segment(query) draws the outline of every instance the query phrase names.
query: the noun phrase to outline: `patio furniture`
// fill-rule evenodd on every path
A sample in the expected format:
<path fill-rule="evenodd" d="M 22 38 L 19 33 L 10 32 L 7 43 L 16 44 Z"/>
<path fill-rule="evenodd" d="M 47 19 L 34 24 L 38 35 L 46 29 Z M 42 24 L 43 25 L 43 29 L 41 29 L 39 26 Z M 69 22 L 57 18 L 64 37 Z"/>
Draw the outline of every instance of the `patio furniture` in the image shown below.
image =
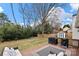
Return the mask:
<path fill-rule="evenodd" d="M 5 47 L 3 52 L 2 56 L 22 56 L 19 50 L 17 49 L 16 49 Z"/>
<path fill-rule="evenodd" d="M 64 52 L 60 52 L 56 55 L 59 56 L 64 56 L 65 55 Z"/>
<path fill-rule="evenodd" d="M 58 43 L 56 38 L 50 37 L 48 39 L 48 43 L 53 44 L 57 44 Z"/>
<path fill-rule="evenodd" d="M 68 49 L 68 39 L 62 39 L 61 45 L 67 47 Z"/>

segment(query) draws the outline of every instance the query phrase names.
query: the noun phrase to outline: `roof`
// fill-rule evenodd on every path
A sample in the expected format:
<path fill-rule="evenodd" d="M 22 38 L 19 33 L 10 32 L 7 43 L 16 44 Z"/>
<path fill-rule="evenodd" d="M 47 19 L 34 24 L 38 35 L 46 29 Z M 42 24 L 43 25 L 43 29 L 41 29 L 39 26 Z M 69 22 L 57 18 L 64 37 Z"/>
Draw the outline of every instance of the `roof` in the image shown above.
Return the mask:
<path fill-rule="evenodd" d="M 66 27 L 62 29 L 64 30 L 62 31 L 67 31 L 71 28 Z"/>

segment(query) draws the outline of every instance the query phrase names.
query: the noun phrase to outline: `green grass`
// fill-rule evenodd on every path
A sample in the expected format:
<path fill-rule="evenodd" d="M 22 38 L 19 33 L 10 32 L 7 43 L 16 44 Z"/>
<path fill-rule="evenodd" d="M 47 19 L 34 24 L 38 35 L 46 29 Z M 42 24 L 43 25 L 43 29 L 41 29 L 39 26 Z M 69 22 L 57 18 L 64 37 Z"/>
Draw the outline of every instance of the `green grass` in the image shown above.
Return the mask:
<path fill-rule="evenodd" d="M 12 41 L 1 43 L 0 44 L 0 55 L 1 53 L 3 49 L 3 48 L 7 46 L 8 47 L 14 47 L 18 46 L 20 51 L 21 51 L 25 49 L 34 48 L 34 47 L 43 45 L 47 44 L 47 38 L 41 38 L 37 37 L 33 37 L 29 39 L 24 39 L 16 41 Z"/>

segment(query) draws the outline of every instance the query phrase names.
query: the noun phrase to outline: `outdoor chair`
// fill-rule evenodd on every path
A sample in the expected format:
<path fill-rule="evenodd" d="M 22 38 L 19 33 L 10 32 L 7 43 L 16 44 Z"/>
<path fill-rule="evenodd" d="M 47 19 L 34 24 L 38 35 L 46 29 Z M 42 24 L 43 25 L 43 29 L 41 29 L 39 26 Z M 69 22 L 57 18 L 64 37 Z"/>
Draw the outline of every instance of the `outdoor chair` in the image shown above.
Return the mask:
<path fill-rule="evenodd" d="M 68 39 L 63 39 L 61 43 L 61 45 L 67 47 L 68 49 Z"/>
<path fill-rule="evenodd" d="M 5 47 L 3 52 L 2 55 L 3 56 L 22 56 L 19 50 L 17 49 Z"/>
<path fill-rule="evenodd" d="M 57 44 L 58 42 L 59 41 L 55 38 L 51 37 L 48 38 L 48 43 L 51 44 Z"/>

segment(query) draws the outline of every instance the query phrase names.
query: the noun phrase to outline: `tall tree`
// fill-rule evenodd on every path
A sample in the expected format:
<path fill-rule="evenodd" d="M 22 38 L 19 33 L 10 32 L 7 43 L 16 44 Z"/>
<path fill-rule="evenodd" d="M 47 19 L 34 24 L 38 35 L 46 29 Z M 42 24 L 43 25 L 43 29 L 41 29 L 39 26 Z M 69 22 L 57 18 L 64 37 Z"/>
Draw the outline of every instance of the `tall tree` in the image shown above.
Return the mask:
<path fill-rule="evenodd" d="M 31 19 L 34 21 L 34 25 L 37 25 L 35 23 L 39 20 L 40 20 L 43 32 L 42 30 L 42 33 L 44 33 L 44 27 L 46 23 L 46 20 L 49 15 L 51 12 L 49 11 L 53 8 L 54 10 L 53 6 L 54 8 L 56 4 L 54 3 L 37 3 L 39 4 L 36 3 L 34 4 L 24 4 L 24 13 L 23 13 L 25 18 L 28 20 L 28 24 L 30 21 L 32 24 Z M 49 12 L 50 12 L 50 13 L 49 13 Z"/>
<path fill-rule="evenodd" d="M 25 19 L 26 21 L 24 14 L 24 8 L 22 3 L 20 4 L 19 5 L 19 10 L 21 14 L 22 12 L 22 16 L 24 25 L 24 28 L 26 26 L 25 22 L 26 24 Z"/>
<path fill-rule="evenodd" d="M 0 24 L 2 24 L 2 25 L 6 22 L 4 21 L 10 22 L 8 19 L 7 15 L 4 13 L 0 13 Z"/>
<path fill-rule="evenodd" d="M 16 25 L 17 23 L 14 12 L 13 4 L 11 2 L 10 6 L 11 6 L 12 13 L 14 20 L 14 21 Z"/>
<path fill-rule="evenodd" d="M 57 5 L 54 3 L 53 4 L 51 3 L 49 4 L 47 3 L 43 4 L 34 4 L 32 5 L 36 8 L 37 12 L 36 12 L 39 17 L 37 17 L 41 20 L 42 32 L 43 33 L 44 33 L 44 29 L 46 24 L 48 21 L 46 20 L 51 13 L 51 11 L 49 10 L 53 9 L 52 11 L 55 9 L 53 8 Z"/>
<path fill-rule="evenodd" d="M 19 6 L 19 10 L 22 16 L 24 21 L 23 22 L 27 24 L 25 25 L 30 25 L 32 19 L 33 20 L 34 19 L 34 15 L 33 14 L 34 12 L 31 5 L 31 8 L 28 7 L 32 4 L 18 4 Z"/>
<path fill-rule="evenodd" d="M 10 5 L 11 7 L 12 13 L 15 23 L 16 24 L 17 24 L 17 21 L 15 17 L 14 10 L 12 2 Z M 18 40 L 16 41 L 17 43 L 17 49 L 18 47 Z M 14 27 L 16 28 L 18 26 Z M 16 30 L 15 33 L 17 32 Z"/>

